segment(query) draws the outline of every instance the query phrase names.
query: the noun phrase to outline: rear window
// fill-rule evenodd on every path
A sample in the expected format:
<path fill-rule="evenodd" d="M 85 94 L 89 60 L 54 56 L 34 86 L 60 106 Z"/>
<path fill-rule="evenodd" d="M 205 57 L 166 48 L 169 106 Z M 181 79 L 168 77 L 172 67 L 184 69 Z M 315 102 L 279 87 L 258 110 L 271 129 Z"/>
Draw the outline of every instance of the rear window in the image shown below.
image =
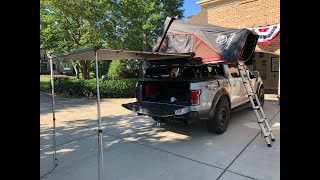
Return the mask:
<path fill-rule="evenodd" d="M 223 67 L 223 65 L 221 64 L 210 64 L 212 65 L 208 65 L 208 70 L 211 77 L 222 76 L 226 75 L 225 74 Z"/>
<path fill-rule="evenodd" d="M 230 73 L 233 78 L 237 78 L 242 76 L 240 75 L 236 65 L 230 64 L 228 65 Z M 246 75 L 246 74 L 243 68 L 242 71 L 242 72 L 245 77 Z"/>
<path fill-rule="evenodd" d="M 145 77 L 150 78 L 200 78 L 206 78 L 215 77 L 220 75 L 223 76 L 224 74 L 223 66 L 219 64 L 215 64 L 213 65 L 192 66 L 167 66 L 149 67 L 146 72 Z"/>

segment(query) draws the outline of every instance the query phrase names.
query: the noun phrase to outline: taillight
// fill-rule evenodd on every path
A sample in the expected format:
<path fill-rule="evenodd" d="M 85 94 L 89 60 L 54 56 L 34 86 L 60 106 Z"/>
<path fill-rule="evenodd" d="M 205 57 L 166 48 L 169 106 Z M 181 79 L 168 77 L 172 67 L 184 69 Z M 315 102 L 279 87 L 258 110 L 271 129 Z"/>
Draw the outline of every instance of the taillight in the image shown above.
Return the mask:
<path fill-rule="evenodd" d="M 200 104 L 200 98 L 201 90 L 191 90 L 190 93 L 190 101 L 192 106 L 196 106 Z"/>

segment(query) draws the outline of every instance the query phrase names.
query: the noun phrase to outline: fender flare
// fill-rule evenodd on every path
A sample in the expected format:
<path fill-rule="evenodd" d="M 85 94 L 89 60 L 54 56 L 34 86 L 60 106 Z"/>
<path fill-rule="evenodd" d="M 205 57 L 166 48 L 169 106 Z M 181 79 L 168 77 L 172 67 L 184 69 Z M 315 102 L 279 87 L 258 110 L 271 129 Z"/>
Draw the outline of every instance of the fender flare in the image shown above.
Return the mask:
<path fill-rule="evenodd" d="M 223 89 L 219 89 L 215 95 L 211 106 L 209 114 L 209 120 L 210 118 L 210 117 L 214 117 L 216 109 L 216 106 L 221 97 L 225 95 L 228 97 L 229 103 L 229 109 L 231 109 L 231 103 L 229 94 L 225 88 L 221 88 Z"/>
<path fill-rule="evenodd" d="M 263 85 L 263 83 L 260 79 L 260 81 L 258 81 L 257 90 L 256 88 L 256 93 L 258 93 L 260 89 Z"/>

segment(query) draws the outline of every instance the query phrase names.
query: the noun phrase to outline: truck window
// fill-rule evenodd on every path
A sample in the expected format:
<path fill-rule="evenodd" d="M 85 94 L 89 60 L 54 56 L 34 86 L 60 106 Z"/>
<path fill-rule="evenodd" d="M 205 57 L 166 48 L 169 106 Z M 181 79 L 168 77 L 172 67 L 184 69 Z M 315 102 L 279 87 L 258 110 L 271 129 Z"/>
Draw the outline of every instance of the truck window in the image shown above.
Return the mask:
<path fill-rule="evenodd" d="M 229 64 L 228 66 L 229 68 L 230 73 L 233 78 L 237 78 L 240 77 L 239 71 L 238 70 L 236 66 L 236 65 Z"/>
<path fill-rule="evenodd" d="M 238 70 L 236 65 L 232 65 L 230 64 L 228 65 L 231 76 L 235 78 L 240 77 L 241 77 Z M 246 75 L 246 71 L 245 73 L 244 69 L 242 69 L 242 73 L 245 77 Z"/>
<path fill-rule="evenodd" d="M 146 69 L 145 77 L 152 78 L 170 77 L 170 73 L 172 72 L 172 68 L 166 67 L 150 67 Z"/>
<path fill-rule="evenodd" d="M 206 66 L 201 66 L 197 68 L 197 71 L 198 77 L 202 77 L 205 78 L 209 77 L 208 67 Z"/>
<path fill-rule="evenodd" d="M 183 68 L 183 69 L 181 73 L 181 77 L 188 78 L 195 78 L 196 77 L 195 72 L 193 67 L 187 67 Z"/>
<path fill-rule="evenodd" d="M 220 64 L 217 64 L 213 65 L 209 65 L 208 67 L 208 71 L 211 76 L 211 77 L 220 76 L 224 76 L 225 74 L 223 68 L 224 67 Z"/>

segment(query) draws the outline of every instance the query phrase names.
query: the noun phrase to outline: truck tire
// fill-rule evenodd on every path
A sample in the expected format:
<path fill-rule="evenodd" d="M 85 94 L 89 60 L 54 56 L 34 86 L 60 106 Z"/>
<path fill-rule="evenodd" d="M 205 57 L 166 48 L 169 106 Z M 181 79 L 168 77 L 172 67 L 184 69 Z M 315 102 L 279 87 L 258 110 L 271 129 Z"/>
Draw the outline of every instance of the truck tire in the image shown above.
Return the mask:
<path fill-rule="evenodd" d="M 259 99 L 259 100 L 262 108 L 264 105 L 264 89 L 262 88 L 260 88 L 257 95 Z M 254 101 L 256 105 L 257 105 L 256 101 Z"/>
<path fill-rule="evenodd" d="M 221 98 L 220 98 L 216 106 L 214 117 L 209 117 L 209 119 L 207 121 L 207 127 L 208 131 L 218 134 L 221 134 L 225 132 L 227 128 L 229 122 L 230 114 L 229 102 L 227 98 L 223 97 Z"/>

